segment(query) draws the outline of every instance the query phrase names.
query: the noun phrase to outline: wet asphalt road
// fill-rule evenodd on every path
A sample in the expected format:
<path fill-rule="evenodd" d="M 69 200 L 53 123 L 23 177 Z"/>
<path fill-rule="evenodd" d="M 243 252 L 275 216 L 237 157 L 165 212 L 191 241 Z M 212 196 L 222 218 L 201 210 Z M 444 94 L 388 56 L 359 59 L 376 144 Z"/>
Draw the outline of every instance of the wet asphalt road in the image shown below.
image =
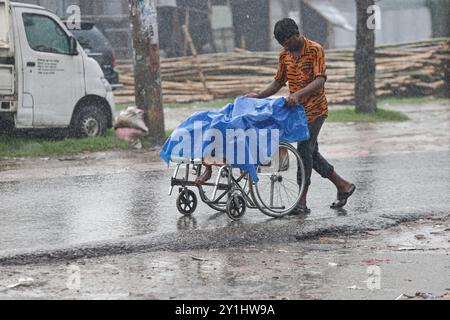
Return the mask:
<path fill-rule="evenodd" d="M 175 207 L 176 191 L 170 198 L 167 194 L 171 170 L 151 170 L 151 171 L 43 179 L 35 179 L 13 182 L 0 182 L 0 200 L 0 255 L 16 250 L 27 251 L 52 247 L 75 246 L 97 241 L 109 241 L 144 235 L 182 234 L 187 230 L 216 230 L 222 235 L 235 226 L 225 214 L 215 213 L 201 202 L 192 219 L 182 218 Z M 450 210 L 450 151 L 409 153 L 380 156 L 331 159 L 339 173 L 357 185 L 358 189 L 344 211 L 337 212 L 328 208 L 335 197 L 335 189 L 329 182 L 314 174 L 309 200 L 312 211 L 305 221 L 341 217 L 376 218 L 386 214 L 439 213 L 448 214 Z M 275 227 L 291 224 L 296 217 L 274 221 L 255 210 L 249 210 L 240 225 L 250 229 L 254 226 L 266 223 Z"/>

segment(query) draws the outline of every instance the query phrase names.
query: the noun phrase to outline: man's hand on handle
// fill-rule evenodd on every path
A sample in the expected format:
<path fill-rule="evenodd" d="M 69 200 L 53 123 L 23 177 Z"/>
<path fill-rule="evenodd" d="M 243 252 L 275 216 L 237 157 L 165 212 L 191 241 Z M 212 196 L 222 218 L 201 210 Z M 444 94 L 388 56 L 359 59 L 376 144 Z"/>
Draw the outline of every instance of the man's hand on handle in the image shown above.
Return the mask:
<path fill-rule="evenodd" d="M 286 105 L 289 106 L 293 106 L 298 103 L 299 103 L 300 99 L 311 96 L 312 95 L 324 87 L 326 79 L 324 76 L 319 76 L 304 88 L 296 92 L 289 95 L 290 96 L 286 98 Z"/>
<path fill-rule="evenodd" d="M 263 99 L 269 97 L 275 94 L 282 88 L 282 84 L 281 84 L 277 81 L 275 80 L 263 90 L 259 92 L 254 92 L 248 93 L 244 96 L 248 98 L 252 98 Z"/>
<path fill-rule="evenodd" d="M 258 99 L 260 97 L 259 93 L 253 92 L 245 94 L 245 97 L 250 98 L 254 98 Z"/>
<path fill-rule="evenodd" d="M 299 101 L 299 92 L 295 92 L 297 93 L 290 94 L 286 99 L 286 105 L 290 107 L 295 106 Z M 244 96 L 248 98 L 252 98 L 261 99 L 262 98 L 260 93 L 255 92 L 251 92 L 244 95 Z"/>
<path fill-rule="evenodd" d="M 297 91 L 296 93 L 290 94 L 286 99 L 286 105 L 290 107 L 294 106 L 299 103 L 299 95 Z"/>

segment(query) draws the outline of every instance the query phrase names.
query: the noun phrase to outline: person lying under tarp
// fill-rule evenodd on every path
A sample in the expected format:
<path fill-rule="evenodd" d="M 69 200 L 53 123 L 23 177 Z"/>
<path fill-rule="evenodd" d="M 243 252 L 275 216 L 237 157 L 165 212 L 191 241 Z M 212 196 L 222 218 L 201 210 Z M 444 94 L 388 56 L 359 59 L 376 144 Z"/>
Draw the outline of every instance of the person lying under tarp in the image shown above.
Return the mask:
<path fill-rule="evenodd" d="M 267 165 L 272 157 L 277 153 L 280 142 L 292 143 L 309 139 L 306 115 L 302 106 L 298 105 L 291 107 L 287 107 L 285 98 L 260 99 L 241 97 L 217 111 L 198 112 L 187 119 L 174 131 L 163 147 L 160 156 L 166 163 L 173 162 L 199 162 L 206 166 L 203 174 L 197 178 L 196 184 L 201 185 L 210 179 L 212 174 L 212 165 L 221 165 L 225 163 L 249 173 L 253 181 L 258 182 L 257 165 Z M 281 153 L 279 158 L 284 158 Z"/>

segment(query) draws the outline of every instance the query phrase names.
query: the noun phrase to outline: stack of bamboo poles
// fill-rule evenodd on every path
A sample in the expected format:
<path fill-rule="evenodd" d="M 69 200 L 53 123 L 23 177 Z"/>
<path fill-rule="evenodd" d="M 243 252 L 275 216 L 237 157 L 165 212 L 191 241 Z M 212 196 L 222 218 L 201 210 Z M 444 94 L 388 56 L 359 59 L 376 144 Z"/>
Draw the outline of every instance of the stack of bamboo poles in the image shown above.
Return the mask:
<path fill-rule="evenodd" d="M 199 55 L 196 60 L 192 57 L 187 57 L 163 59 L 161 67 L 163 93 L 164 103 L 206 101 L 223 98 L 232 98 L 254 90 L 262 89 L 273 80 L 278 62 L 278 52 L 244 52 L 240 52 Z M 439 95 L 448 90 L 448 76 L 444 71 L 449 64 L 450 58 L 450 39 L 435 39 L 426 41 L 378 47 L 376 53 L 377 72 L 376 77 L 377 96 L 381 97 L 413 95 Z M 326 86 L 327 99 L 332 103 L 353 103 L 355 74 L 354 67 L 353 50 L 327 50 L 326 55 L 328 79 Z M 116 103 L 134 103 L 134 86 L 133 69 L 131 61 L 121 60 L 118 65 L 120 73 L 120 81 L 124 84 L 124 88 L 115 91 Z M 280 94 L 286 94 L 288 89 L 284 89 Z M 198 63 L 200 63 L 201 72 L 199 72 Z"/>

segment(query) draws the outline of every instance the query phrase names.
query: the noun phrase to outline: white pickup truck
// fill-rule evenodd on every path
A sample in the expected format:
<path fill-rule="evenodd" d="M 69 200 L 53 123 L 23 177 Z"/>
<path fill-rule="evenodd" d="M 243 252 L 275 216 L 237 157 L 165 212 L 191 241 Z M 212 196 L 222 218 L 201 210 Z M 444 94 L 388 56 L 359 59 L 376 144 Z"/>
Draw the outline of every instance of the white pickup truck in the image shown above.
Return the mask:
<path fill-rule="evenodd" d="M 97 62 L 89 57 L 57 16 L 44 8 L 37 6 L 0 0 L 0 130 L 7 127 L 18 128 L 69 128 L 72 136 L 95 136 L 104 134 L 108 128 L 113 126 L 115 105 L 111 87 Z"/>

